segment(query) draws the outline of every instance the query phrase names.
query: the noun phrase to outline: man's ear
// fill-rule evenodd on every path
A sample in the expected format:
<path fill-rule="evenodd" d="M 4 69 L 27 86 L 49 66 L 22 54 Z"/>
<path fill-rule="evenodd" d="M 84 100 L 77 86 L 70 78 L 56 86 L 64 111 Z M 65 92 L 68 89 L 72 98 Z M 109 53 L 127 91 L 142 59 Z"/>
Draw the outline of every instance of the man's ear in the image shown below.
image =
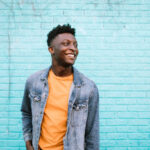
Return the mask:
<path fill-rule="evenodd" d="M 53 47 L 49 47 L 48 49 L 52 56 L 53 54 L 54 56 L 54 48 Z"/>

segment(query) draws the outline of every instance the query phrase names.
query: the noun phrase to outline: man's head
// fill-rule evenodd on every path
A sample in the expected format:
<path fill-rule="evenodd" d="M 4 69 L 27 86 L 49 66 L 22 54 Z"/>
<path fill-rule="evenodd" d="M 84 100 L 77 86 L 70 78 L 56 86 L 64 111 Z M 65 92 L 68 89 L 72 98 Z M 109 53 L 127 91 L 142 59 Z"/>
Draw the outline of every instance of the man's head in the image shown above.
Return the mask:
<path fill-rule="evenodd" d="M 75 38 L 75 29 L 73 28 L 68 24 L 69 25 L 58 25 L 58 26 L 54 28 L 48 33 L 48 37 L 47 41 L 49 52 L 51 53 L 52 59 L 52 63 L 56 63 L 55 64 L 67 67 L 73 65 L 75 61 L 78 54 L 77 42 Z"/>

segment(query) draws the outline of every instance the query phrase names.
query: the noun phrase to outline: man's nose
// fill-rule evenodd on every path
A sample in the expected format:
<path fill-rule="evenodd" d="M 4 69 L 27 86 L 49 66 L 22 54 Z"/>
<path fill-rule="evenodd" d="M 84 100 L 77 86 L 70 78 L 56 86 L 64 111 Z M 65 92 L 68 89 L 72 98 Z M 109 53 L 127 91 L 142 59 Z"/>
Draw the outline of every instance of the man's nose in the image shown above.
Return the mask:
<path fill-rule="evenodd" d="M 74 44 L 70 44 L 70 48 L 69 46 L 70 50 L 76 51 L 74 50 L 76 50 L 76 46 L 75 48 Z"/>

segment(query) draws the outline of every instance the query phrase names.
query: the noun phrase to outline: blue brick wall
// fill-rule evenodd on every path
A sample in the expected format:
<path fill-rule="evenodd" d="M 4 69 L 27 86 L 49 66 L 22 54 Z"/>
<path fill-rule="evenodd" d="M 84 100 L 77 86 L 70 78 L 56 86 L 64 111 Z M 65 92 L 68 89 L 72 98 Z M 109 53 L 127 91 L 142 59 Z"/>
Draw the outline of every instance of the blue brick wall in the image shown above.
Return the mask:
<path fill-rule="evenodd" d="M 51 61 L 47 48 L 46 41 L 46 35 L 52 28 L 58 24 L 70 23 L 77 31 L 77 37 L 80 53 L 75 66 L 90 78 L 94 80 L 98 86 L 100 93 L 100 146 L 101 150 L 150 150 L 150 1 L 148 0 L 87 0 L 75 0 L 77 1 L 61 0 L 57 1 L 51 0 L 1 0 L 0 3 L 0 150 L 25 150 L 25 146 L 22 135 L 22 129 L 20 107 L 22 99 L 25 81 L 29 75 L 38 70 L 48 67 Z"/>

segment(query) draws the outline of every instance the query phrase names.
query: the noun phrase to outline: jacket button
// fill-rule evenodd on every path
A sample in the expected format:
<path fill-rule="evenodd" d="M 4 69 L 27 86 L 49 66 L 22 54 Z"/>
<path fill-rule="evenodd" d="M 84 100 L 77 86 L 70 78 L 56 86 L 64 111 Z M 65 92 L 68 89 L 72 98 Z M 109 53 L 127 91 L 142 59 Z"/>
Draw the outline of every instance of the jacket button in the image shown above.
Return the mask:
<path fill-rule="evenodd" d="M 79 110 L 79 106 L 77 106 L 76 108 L 77 112 Z"/>

